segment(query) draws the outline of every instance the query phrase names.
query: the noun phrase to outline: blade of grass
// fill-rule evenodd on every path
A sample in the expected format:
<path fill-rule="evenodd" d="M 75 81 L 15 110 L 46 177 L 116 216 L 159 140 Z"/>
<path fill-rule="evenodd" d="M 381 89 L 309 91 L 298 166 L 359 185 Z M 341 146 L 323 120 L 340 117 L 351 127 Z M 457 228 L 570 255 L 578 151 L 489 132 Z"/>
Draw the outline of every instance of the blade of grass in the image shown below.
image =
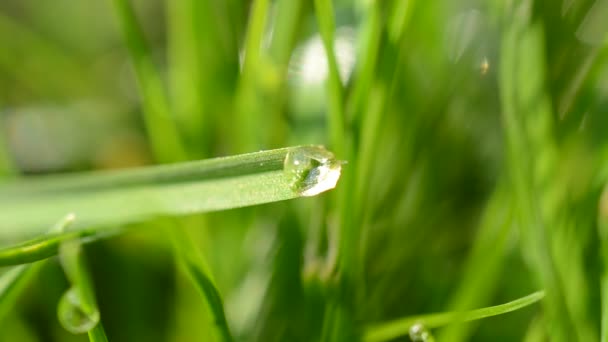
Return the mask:
<path fill-rule="evenodd" d="M 3 229 L 0 234 L 4 238 L 42 234 L 39 229 L 52 219 L 68 212 L 74 213 L 79 219 L 73 225 L 70 231 L 98 231 L 109 226 L 121 225 L 159 216 L 186 214 L 221 210 L 285 200 L 307 195 L 295 186 L 298 177 L 310 180 L 308 172 L 294 174 L 284 171 L 284 164 L 288 154 L 329 153 L 320 146 L 300 146 L 207 160 L 121 171 L 95 173 L 83 175 L 47 177 L 42 179 L 22 179 L 0 187 L 0 225 Z M 38 245 L 32 243 L 18 249 L 32 254 L 47 255 L 56 242 L 52 237 Z M 20 253 L 8 250 L 0 254 L 15 259 L 23 258 Z M 332 183 L 332 180 L 318 179 L 326 184 Z M 336 161 L 328 160 L 330 164 Z"/>
<path fill-rule="evenodd" d="M 301 0 L 278 0 L 274 6 L 274 23 L 272 31 L 272 40 L 268 49 L 268 57 L 272 69 L 276 71 L 272 81 L 267 83 L 267 93 L 264 97 L 269 99 L 266 106 L 267 110 L 265 116 L 270 124 L 268 128 L 272 133 L 266 140 L 270 146 L 283 146 L 287 140 L 288 129 L 285 117 L 285 108 L 289 98 L 288 93 L 287 79 L 288 67 L 299 34 L 302 29 L 306 13 L 308 15 L 309 2 Z"/>
<path fill-rule="evenodd" d="M 205 299 L 214 321 L 213 322 L 217 335 L 221 341 L 229 342 L 233 340 L 226 318 L 222 299 L 209 270 L 207 263 L 204 257 L 194 244 L 192 239 L 185 234 L 170 234 L 177 259 L 179 265 L 186 273 L 197 287 L 197 289 Z"/>
<path fill-rule="evenodd" d="M 237 150 L 241 151 L 259 148 L 260 144 L 260 140 L 258 134 L 261 120 L 258 116 L 259 114 L 260 106 L 256 97 L 256 90 L 259 80 L 258 76 L 262 74 L 264 68 L 262 61 L 262 50 L 263 40 L 270 4 L 269 0 L 255 0 L 251 6 L 244 47 L 244 54 L 237 92 L 236 99 L 236 107 L 237 115 L 240 131 L 235 137 Z"/>
<path fill-rule="evenodd" d="M 203 145 L 204 137 L 200 133 L 206 130 L 205 124 L 206 120 L 204 110 L 205 103 L 203 97 L 202 85 L 206 70 L 202 62 L 201 50 L 199 40 L 203 39 L 199 35 L 197 22 L 203 22 L 200 17 L 210 11 L 200 11 L 199 1 L 188 1 L 166 1 L 168 17 L 168 41 L 170 89 L 170 94 L 174 109 L 176 121 L 180 123 L 183 133 L 188 137 L 188 141 L 196 144 L 195 148 L 205 150 Z"/>
<path fill-rule="evenodd" d="M 45 264 L 44 260 L 33 264 L 17 266 L 7 271 L 0 276 L 0 321 L 4 318 L 13 307 L 19 296 L 25 288 Z M 59 233 L 65 230 L 74 220 L 74 215 L 69 214 L 54 225 L 49 231 L 50 234 Z"/>
<path fill-rule="evenodd" d="M 10 75 L 19 83 L 35 94 L 44 94 L 48 96 L 50 92 L 54 94 L 71 94 L 71 96 L 87 96 L 82 94 L 88 89 L 87 85 L 92 76 L 91 72 L 79 63 L 55 42 L 51 41 L 45 34 L 38 33 L 29 25 L 25 25 L 14 18 L 4 13 L 0 13 L 0 39 L 3 43 L 3 48 L 12 53 L 0 54 L 0 70 Z M 44 56 L 45 64 L 28 62 L 23 56 Z M 30 77 L 34 75 L 39 75 L 43 72 L 47 77 Z"/>
<path fill-rule="evenodd" d="M 101 239 L 110 237 L 121 233 L 124 229 L 118 228 L 116 229 L 107 229 L 102 232 L 94 230 L 84 230 L 72 232 L 64 232 L 50 233 L 40 237 L 32 239 L 16 245 L 0 249 L 0 266 L 5 266 L 16 265 L 35 262 L 41 260 L 51 257 L 57 254 L 60 244 L 65 241 L 72 239 L 78 239 L 83 243 L 87 243 Z"/>
<path fill-rule="evenodd" d="M 407 334 L 412 326 L 416 324 L 422 324 L 426 329 L 434 328 L 450 324 L 461 323 L 499 315 L 512 312 L 535 303 L 542 299 L 545 295 L 544 291 L 538 291 L 529 295 L 504 304 L 473 310 L 461 312 L 448 312 L 407 317 L 390 322 L 375 325 L 367 328 L 364 341 L 369 342 L 387 341 Z"/>
<path fill-rule="evenodd" d="M 335 32 L 335 23 L 333 6 L 331 0 L 315 0 L 315 11 L 321 37 L 324 45 L 329 72 L 326 85 L 329 97 L 328 122 L 330 141 L 331 147 L 335 150 L 338 155 L 344 155 L 345 133 L 344 116 L 344 91 L 339 72 L 334 48 Z"/>
<path fill-rule="evenodd" d="M 7 178 L 14 175 L 16 170 L 11 159 L 6 143 L 4 136 L 1 132 L 3 128 L 2 122 L 0 119 L 0 179 Z M 2 108 L 0 103 L 0 110 Z"/>
<path fill-rule="evenodd" d="M 547 223 L 547 217 L 542 215 L 548 211 L 543 205 L 550 205 L 554 199 L 542 195 L 548 190 L 546 184 L 552 175 L 546 172 L 551 172 L 555 157 L 547 121 L 552 119 L 551 113 L 544 89 L 543 34 L 539 23 L 528 23 L 529 18 L 526 9 L 530 2 L 524 1 L 520 5 L 523 10 L 512 16 L 504 35 L 501 50 L 500 81 L 499 81 L 503 123 L 505 130 L 510 181 L 513 187 L 516 218 L 520 226 L 523 246 L 523 252 L 537 276 L 539 283 L 547 290 L 547 299 L 544 303 L 547 309 L 548 321 L 553 322 L 554 328 L 550 329 L 552 337 L 555 341 L 570 341 L 574 331 L 564 299 L 564 294 L 552 256 L 550 243 L 552 231 Z"/>
<path fill-rule="evenodd" d="M 70 288 L 62 298 L 59 305 L 58 312 L 59 320 L 66 329 L 73 332 L 76 327 L 86 331 L 91 342 L 108 342 L 99 315 L 99 310 L 96 302 L 92 280 L 82 251 L 82 247 L 80 242 L 76 240 L 67 240 L 60 245 L 60 257 L 62 266 L 67 277 L 71 284 Z M 89 323 L 94 326 L 85 328 L 77 325 L 88 319 L 92 320 Z M 72 302 L 69 297 L 72 292 L 76 299 Z M 78 316 L 82 314 L 85 318 Z M 76 326 L 71 326 L 71 324 L 76 324 Z"/>
<path fill-rule="evenodd" d="M 141 93 L 144 117 L 148 134 L 154 153 L 160 162 L 167 163 L 186 159 L 186 153 L 182 145 L 177 128 L 171 116 L 171 110 L 161 77 L 153 62 L 149 48 L 146 43 L 143 32 L 137 22 L 133 9 L 127 0 L 112 0 L 126 45 L 129 51 Z"/>
<path fill-rule="evenodd" d="M 608 342 L 608 187 L 606 187 L 599 202 L 598 215 L 598 225 L 600 244 L 600 252 L 602 268 L 600 279 L 601 305 L 601 342 Z"/>
<path fill-rule="evenodd" d="M 475 307 L 487 305 L 498 284 L 507 252 L 507 246 L 508 238 L 512 230 L 513 221 L 511 204 L 507 195 L 505 182 L 498 185 L 485 210 L 476 239 L 465 266 L 462 279 L 448 307 L 449 311 L 460 311 Z M 466 341 L 470 336 L 474 328 L 470 325 L 451 325 L 439 334 L 438 340 L 455 342 Z"/>
<path fill-rule="evenodd" d="M 161 81 L 160 74 L 153 64 L 140 27 L 137 22 L 132 9 L 127 0 L 114 0 L 116 10 L 122 24 L 123 30 L 139 80 L 144 106 L 144 115 L 147 125 L 147 132 L 152 144 L 152 149 L 156 158 L 163 162 L 183 160 L 186 156 L 177 128 L 169 115 L 171 109 Z M 223 316 L 216 316 L 217 310 L 213 310 L 218 304 L 210 301 L 218 292 L 212 283 L 200 281 L 211 278 L 202 256 L 198 259 L 198 263 L 182 260 L 183 256 L 181 253 L 176 253 L 177 258 L 182 264 L 186 263 L 192 267 L 185 268 L 194 284 L 206 295 L 206 304 L 215 320 L 226 320 Z M 180 242 L 184 241 L 182 228 L 187 229 L 186 225 L 182 223 L 182 227 L 173 227 L 169 231 L 170 238 L 174 241 L 175 250 L 179 251 L 184 249 L 194 253 L 195 247 Z M 240 191 L 245 191 L 243 184 L 228 184 L 223 180 L 217 179 L 223 183 L 220 187 L 227 189 L 234 185 L 239 191 L 235 191 L 233 199 L 240 197 Z M 277 179 L 259 178 L 260 181 L 269 181 L 268 188 L 273 188 L 272 184 L 277 184 Z M 210 187 L 197 189 L 197 193 L 208 193 L 213 191 Z M 200 111 L 202 103 L 199 93 L 196 101 Z M 190 212 L 203 211 L 193 207 L 185 209 Z M 186 190 L 182 188 L 178 197 L 182 197 Z M 228 194 L 218 194 L 221 198 L 227 198 Z M 193 12 L 200 8 L 193 3 Z M 199 50 L 201 44 L 195 44 L 195 49 Z M 262 193 L 258 190 L 253 191 L 258 195 Z M 190 186 L 188 190 L 194 190 Z M 231 340 L 228 332 L 228 340 Z M 190 113 L 191 116 L 197 113 Z M 202 116 L 202 112 L 197 114 Z M 216 187 L 216 191 L 221 188 Z M 200 88 L 196 87 L 200 92 Z"/>
<path fill-rule="evenodd" d="M 345 188 L 337 194 L 338 209 L 343 214 L 340 231 L 341 235 L 339 252 L 340 268 L 341 273 L 338 285 L 338 291 L 335 298 L 330 298 L 326 308 L 321 339 L 325 341 L 336 341 L 340 339 L 348 340 L 354 337 L 354 313 L 351 309 L 354 305 L 354 292 L 349 290 L 356 276 L 354 269 L 356 254 L 352 249 L 356 246 L 359 235 L 354 230 L 358 228 L 350 223 L 351 215 L 345 214 L 351 203 L 350 189 Z M 344 88 L 341 81 L 334 47 L 335 35 L 335 22 L 332 2 L 328 0 L 314 0 L 315 13 L 324 47 L 329 71 L 326 83 L 326 90 L 329 101 L 327 120 L 328 134 L 330 143 L 336 150 L 339 155 L 347 156 L 352 163 L 354 155 L 350 141 L 346 140 L 345 112 L 344 103 Z"/>
<path fill-rule="evenodd" d="M 378 57 L 378 53 L 380 46 L 382 27 L 382 20 L 379 7 L 374 3 L 368 4 L 369 8 L 364 11 L 365 15 L 363 27 L 360 34 L 357 55 L 358 66 L 356 67 L 352 94 L 347 105 L 348 120 L 355 121 L 362 116 L 363 109 L 366 106 L 367 92 L 371 87 Z"/>

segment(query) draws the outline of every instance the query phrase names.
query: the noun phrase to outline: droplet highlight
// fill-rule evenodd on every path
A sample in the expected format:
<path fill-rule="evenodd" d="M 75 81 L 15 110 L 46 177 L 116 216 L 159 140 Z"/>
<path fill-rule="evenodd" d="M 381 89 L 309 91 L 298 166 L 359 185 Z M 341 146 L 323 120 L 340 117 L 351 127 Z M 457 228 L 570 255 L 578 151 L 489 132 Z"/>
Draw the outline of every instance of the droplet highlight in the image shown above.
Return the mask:
<path fill-rule="evenodd" d="M 64 328 L 70 332 L 76 334 L 86 333 L 95 327 L 98 323 L 100 319 L 99 311 L 95 310 L 91 312 L 84 307 L 83 302 L 76 288 L 73 287 L 66 291 L 61 298 L 58 305 L 58 317 L 59 321 Z"/>
<path fill-rule="evenodd" d="M 336 160 L 333 154 L 320 146 L 312 146 L 308 147 L 301 147 L 287 153 L 284 163 L 284 172 L 289 181 L 291 188 L 301 196 L 314 196 L 318 194 L 334 188 L 340 178 L 343 161 Z"/>
<path fill-rule="evenodd" d="M 410 327 L 409 332 L 410 339 L 414 342 L 433 342 L 435 341 L 429 330 L 422 324 L 420 323 L 416 323 Z"/>

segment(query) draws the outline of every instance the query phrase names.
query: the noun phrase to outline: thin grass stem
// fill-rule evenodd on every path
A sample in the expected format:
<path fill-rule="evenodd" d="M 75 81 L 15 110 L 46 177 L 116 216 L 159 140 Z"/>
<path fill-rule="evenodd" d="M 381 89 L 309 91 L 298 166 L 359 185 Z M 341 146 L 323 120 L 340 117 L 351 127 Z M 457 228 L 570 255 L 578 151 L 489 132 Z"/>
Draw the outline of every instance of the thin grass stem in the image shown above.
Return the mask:
<path fill-rule="evenodd" d="M 77 240 L 72 239 L 63 242 L 60 247 L 60 259 L 65 273 L 71 285 L 70 289 L 64 294 L 59 303 L 58 310 L 58 315 L 60 323 L 69 331 L 73 333 L 80 333 L 87 332 L 90 342 L 106 342 L 107 338 L 104 329 L 100 320 L 100 315 L 95 296 L 93 283 L 83 253 L 81 243 Z"/>
<path fill-rule="evenodd" d="M 541 300 L 545 295 L 544 291 L 538 291 L 529 295 L 504 304 L 473 310 L 461 312 L 448 312 L 415 316 L 407 317 L 393 321 L 372 326 L 367 329 L 364 339 L 365 342 L 377 342 L 390 340 L 400 336 L 407 335 L 411 327 L 416 324 L 422 324 L 426 329 L 435 328 L 450 324 L 460 323 L 482 319 L 507 313 L 523 308 Z"/>
<path fill-rule="evenodd" d="M 45 264 L 44 260 L 36 263 L 14 267 L 4 273 L 0 277 L 0 322 L 12 309 L 19 296 L 30 282 L 33 277 L 43 268 Z M 65 230 L 74 220 L 74 216 L 70 214 L 68 215 L 55 224 L 49 231 L 49 233 L 59 233 Z"/>

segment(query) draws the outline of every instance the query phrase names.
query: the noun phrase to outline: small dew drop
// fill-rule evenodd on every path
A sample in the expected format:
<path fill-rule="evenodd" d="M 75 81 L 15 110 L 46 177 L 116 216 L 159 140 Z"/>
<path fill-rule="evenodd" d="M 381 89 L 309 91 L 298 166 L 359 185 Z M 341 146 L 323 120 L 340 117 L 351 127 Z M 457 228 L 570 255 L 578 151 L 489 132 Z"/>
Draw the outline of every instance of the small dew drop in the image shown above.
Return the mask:
<path fill-rule="evenodd" d="M 334 188 L 340 176 L 343 162 L 336 160 L 333 154 L 322 147 L 318 146 L 311 146 L 309 147 L 301 147 L 289 152 L 286 157 L 284 163 L 284 171 L 289 180 L 290 185 L 292 189 L 302 196 L 313 196 L 323 192 Z"/>
<path fill-rule="evenodd" d="M 416 323 L 410 327 L 409 332 L 410 339 L 414 342 L 434 342 L 434 338 L 433 337 L 429 331 L 424 325 L 420 323 Z"/>
<path fill-rule="evenodd" d="M 82 301 L 76 289 L 73 287 L 66 291 L 61 298 L 58 305 L 58 318 L 62 326 L 71 333 L 77 334 L 86 333 L 95 327 L 98 323 L 100 318 L 97 309 L 89 314 L 83 306 Z"/>

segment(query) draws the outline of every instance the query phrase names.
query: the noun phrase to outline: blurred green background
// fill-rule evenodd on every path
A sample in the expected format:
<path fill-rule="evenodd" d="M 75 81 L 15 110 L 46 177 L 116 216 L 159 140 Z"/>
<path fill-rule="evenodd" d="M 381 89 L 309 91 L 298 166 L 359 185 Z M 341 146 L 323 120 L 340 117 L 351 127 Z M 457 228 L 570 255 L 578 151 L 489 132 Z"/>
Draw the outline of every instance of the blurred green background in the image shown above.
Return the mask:
<path fill-rule="evenodd" d="M 317 197 L 202 215 L 136 224 L 123 235 L 87 245 L 85 250 L 95 284 L 102 320 L 110 341 L 214 341 L 203 299 L 177 266 L 163 230 L 177 221 L 205 255 L 224 301 L 228 324 L 236 341 L 357 341 L 368 325 L 409 315 L 476 308 L 506 302 L 543 288 L 548 292 L 543 303 L 505 315 L 433 331 L 438 341 L 598 341 L 601 318 L 600 294 L 602 214 L 597 211 L 600 194 L 608 176 L 608 1 L 444 0 L 435 1 L 309 0 L 153 0 L 55 1 L 3 0 L 0 4 L 0 174 L 7 178 L 137 166 L 199 159 L 301 144 L 323 144 L 347 162 L 337 190 Z M 56 320 L 57 301 L 68 285 L 55 259 L 32 282 L 9 315 L 0 322 L 0 341 L 85 341 L 87 336 L 67 333 Z M 130 21 L 128 6 L 133 8 L 136 22 Z M 326 60 L 327 46 L 336 60 Z"/>

